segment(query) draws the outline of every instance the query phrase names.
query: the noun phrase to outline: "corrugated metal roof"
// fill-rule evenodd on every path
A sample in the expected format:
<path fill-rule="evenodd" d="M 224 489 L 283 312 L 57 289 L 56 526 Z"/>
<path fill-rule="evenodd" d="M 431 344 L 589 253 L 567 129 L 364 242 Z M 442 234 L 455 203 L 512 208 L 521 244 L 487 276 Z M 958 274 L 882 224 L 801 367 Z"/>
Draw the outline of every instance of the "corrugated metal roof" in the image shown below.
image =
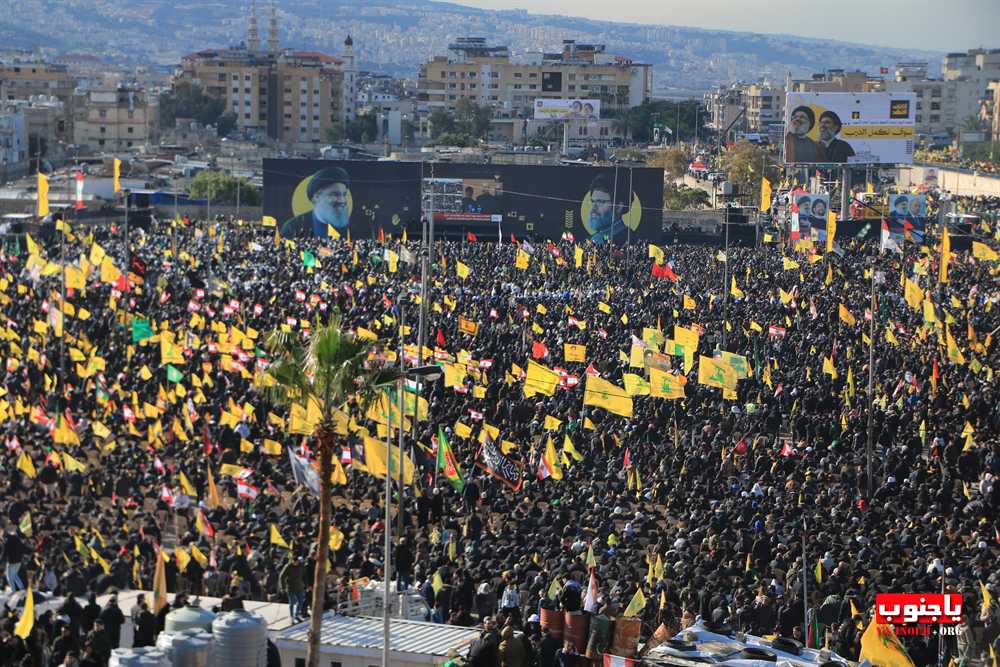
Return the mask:
<path fill-rule="evenodd" d="M 478 637 L 480 629 L 397 619 L 392 619 L 390 643 L 391 650 L 395 652 L 445 656 L 450 649 L 461 650 Z M 383 629 L 383 619 L 374 617 L 348 617 L 328 612 L 324 615 L 321 634 L 321 644 L 331 646 L 380 649 L 382 645 Z M 309 621 L 305 621 L 281 632 L 277 640 L 308 642 Z"/>

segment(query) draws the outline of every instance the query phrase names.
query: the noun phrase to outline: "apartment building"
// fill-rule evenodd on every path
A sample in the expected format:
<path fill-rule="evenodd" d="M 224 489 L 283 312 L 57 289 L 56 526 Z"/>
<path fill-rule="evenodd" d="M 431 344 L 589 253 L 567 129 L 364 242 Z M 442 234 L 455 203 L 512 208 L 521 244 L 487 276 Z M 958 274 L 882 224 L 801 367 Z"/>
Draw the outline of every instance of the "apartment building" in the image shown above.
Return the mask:
<path fill-rule="evenodd" d="M 115 87 L 97 88 L 77 96 L 74 105 L 73 142 L 81 150 L 89 149 L 97 152 L 120 153 L 137 151 L 151 141 L 155 136 L 157 124 L 157 107 L 142 89 L 135 86 L 121 85 Z"/>
<path fill-rule="evenodd" d="M 899 63 L 894 71 L 892 80 L 884 80 L 878 88 L 892 92 L 914 92 L 917 97 L 915 116 L 916 132 L 921 135 L 931 135 L 954 134 L 968 118 L 979 116 L 981 100 L 988 94 L 988 90 L 980 91 L 980 84 L 978 80 L 965 78 L 933 79 L 927 77 L 927 64 L 922 62 Z"/>
<path fill-rule="evenodd" d="M 439 108 L 454 111 L 461 100 L 494 108 L 496 117 L 530 117 L 536 98 L 557 99 L 590 98 L 601 100 L 602 116 L 637 106 L 650 99 L 652 84 L 652 66 L 622 57 L 606 54 L 604 45 L 578 43 L 574 40 L 564 40 L 562 50 L 554 53 L 531 52 L 516 60 L 512 58 L 509 46 L 490 46 L 484 38 L 464 37 L 449 46 L 452 56 L 437 56 L 420 67 L 417 98 L 430 109 Z"/>
<path fill-rule="evenodd" d="M 741 105 L 746 108 L 747 127 L 750 132 L 766 132 L 769 125 L 776 123 L 782 123 L 784 119 L 785 86 L 772 85 L 765 81 L 759 84 L 755 83 L 744 87 L 741 91 Z"/>
<path fill-rule="evenodd" d="M 337 57 L 313 51 L 278 50 L 276 19 L 272 11 L 270 35 L 266 49 L 261 46 L 256 27 L 256 13 L 254 8 L 246 43 L 229 49 L 207 49 L 184 57 L 173 79 L 174 84 L 185 81 L 200 85 L 209 94 L 225 101 L 227 109 L 235 115 L 238 129 L 252 138 L 267 138 L 295 147 L 310 147 L 326 141 L 327 130 L 337 125 L 343 126 L 355 118 L 357 73 L 352 37 L 348 36 L 344 43 L 344 55 Z"/>
<path fill-rule="evenodd" d="M 830 69 L 825 72 L 814 74 L 808 79 L 791 81 L 791 92 L 863 92 L 870 91 L 875 84 L 881 82 L 881 77 L 873 77 L 862 71 L 846 71 L 842 69 Z"/>
<path fill-rule="evenodd" d="M 30 160 L 26 120 L 23 109 L 15 105 L 0 105 L 0 183 L 13 179 L 27 172 Z"/>
<path fill-rule="evenodd" d="M 990 96 L 989 84 L 993 81 L 1000 81 L 1000 49 L 974 49 L 964 53 L 949 53 L 943 58 L 942 77 L 945 81 L 961 79 L 975 81 L 978 85 L 981 97 L 986 98 Z"/>
<path fill-rule="evenodd" d="M 0 63 L 0 101 L 7 102 L 18 100 L 29 100 L 33 98 L 53 98 L 62 103 L 63 121 L 66 132 L 71 134 L 74 96 L 77 86 L 77 78 L 68 69 L 66 65 L 36 61 L 14 60 Z"/>
<path fill-rule="evenodd" d="M 719 86 L 705 94 L 704 101 L 709 118 L 707 126 L 720 132 L 727 129 L 738 117 L 742 108 L 741 99 L 741 91 L 742 87 L 739 83 L 726 86 Z"/>

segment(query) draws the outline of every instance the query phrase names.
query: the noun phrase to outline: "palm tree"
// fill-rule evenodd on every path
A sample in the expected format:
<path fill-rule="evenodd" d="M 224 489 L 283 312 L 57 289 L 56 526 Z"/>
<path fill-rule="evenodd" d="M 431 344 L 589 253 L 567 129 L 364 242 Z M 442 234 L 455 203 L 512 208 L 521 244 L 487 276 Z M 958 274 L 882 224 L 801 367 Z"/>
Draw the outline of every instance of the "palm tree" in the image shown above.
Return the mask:
<path fill-rule="evenodd" d="M 331 494 L 332 458 L 336 436 L 334 417 L 335 409 L 353 396 L 363 412 L 385 387 L 402 377 L 399 369 L 380 366 L 365 367 L 372 345 L 341 328 L 340 317 L 335 315 L 324 325 L 317 326 L 306 342 L 300 343 L 294 333 L 277 330 L 268 335 L 265 346 L 275 359 L 266 371 L 272 381 L 267 389 L 275 403 L 308 405 L 313 401 L 320 407 L 321 415 L 312 435 L 317 440 L 320 484 L 320 505 L 307 660 L 308 667 L 319 667 L 319 645 L 324 603 L 331 517 Z"/>

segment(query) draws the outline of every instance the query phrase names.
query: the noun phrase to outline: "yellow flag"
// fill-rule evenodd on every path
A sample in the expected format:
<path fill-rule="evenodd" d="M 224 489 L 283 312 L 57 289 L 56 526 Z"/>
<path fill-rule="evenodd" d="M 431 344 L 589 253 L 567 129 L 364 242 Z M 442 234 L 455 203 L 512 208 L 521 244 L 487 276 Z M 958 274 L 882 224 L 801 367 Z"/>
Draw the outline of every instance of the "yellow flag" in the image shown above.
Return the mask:
<path fill-rule="evenodd" d="M 687 380 L 682 376 L 677 376 L 662 370 L 650 366 L 649 371 L 650 378 L 649 385 L 649 392 L 651 396 L 660 398 L 673 399 L 682 399 L 686 396 L 684 386 Z"/>
<path fill-rule="evenodd" d="M 520 270 L 524 270 L 528 269 L 530 257 L 527 252 L 519 249 L 516 254 L 515 267 Z"/>
<path fill-rule="evenodd" d="M 735 298 L 745 298 L 745 293 L 738 287 L 734 275 L 731 279 L 731 286 L 730 291 L 731 295 Z"/>
<path fill-rule="evenodd" d="M 116 157 L 113 161 L 113 178 L 114 192 L 117 193 L 121 191 L 120 177 L 121 173 L 121 160 Z"/>
<path fill-rule="evenodd" d="M 724 363 L 720 360 L 716 360 L 711 357 L 703 356 L 699 356 L 698 383 L 722 389 L 736 390 L 738 378 L 735 370 Z"/>
<path fill-rule="evenodd" d="M 31 459 L 23 450 L 18 458 L 16 468 L 22 472 L 30 478 L 34 479 L 36 476 L 36 470 Z"/>
<path fill-rule="evenodd" d="M 584 395 L 583 404 L 601 407 L 615 414 L 627 417 L 632 417 L 633 411 L 632 399 L 624 389 L 610 382 L 592 375 L 587 377 Z"/>
<path fill-rule="evenodd" d="M 949 283 L 948 266 L 951 258 L 950 241 L 947 225 L 944 225 L 941 240 L 941 250 L 939 270 L 939 283 Z"/>
<path fill-rule="evenodd" d="M 904 284 L 904 298 L 907 304 L 916 311 L 921 311 L 922 302 L 925 298 L 923 290 L 915 283 L 909 279 L 905 279 Z"/>
<path fill-rule="evenodd" d="M 276 525 L 272 523 L 270 527 L 269 543 L 286 549 L 290 549 L 289 545 L 281 535 Z"/>
<path fill-rule="evenodd" d="M 156 563 L 153 580 L 154 604 L 154 613 L 159 613 L 160 610 L 167 605 L 167 589 L 165 573 L 165 555 L 160 548 L 157 552 Z"/>
<path fill-rule="evenodd" d="M 837 222 L 835 213 L 831 210 L 829 210 L 827 215 L 826 232 L 826 252 L 828 253 L 833 252 L 834 241 L 837 230 Z"/>
<path fill-rule="evenodd" d="M 552 396 L 560 381 L 559 375 L 550 369 L 529 359 L 524 389 L 524 396 L 530 397 L 538 393 L 548 396 Z"/>
<path fill-rule="evenodd" d="M 74 471 L 85 472 L 87 467 L 82 463 L 71 456 L 67 452 L 62 452 L 62 460 L 66 470 L 72 472 Z"/>
<path fill-rule="evenodd" d="M 37 173 L 37 213 L 38 217 L 44 217 L 49 215 L 50 211 L 48 199 L 49 185 L 47 177 L 40 172 Z"/>
<path fill-rule="evenodd" d="M 686 310 L 693 310 L 697 308 L 697 304 L 695 300 L 686 294 L 683 297 L 683 308 Z"/>
<path fill-rule="evenodd" d="M 458 277 L 464 280 L 470 275 L 470 270 L 468 266 L 459 260 L 455 264 L 456 273 Z"/>
<path fill-rule="evenodd" d="M 765 212 L 769 210 L 771 206 L 772 192 L 771 182 L 766 178 L 762 178 L 761 183 L 761 194 L 760 211 Z"/>
<path fill-rule="evenodd" d="M 568 434 L 565 434 L 564 437 L 563 448 L 564 452 L 568 452 L 572 456 L 574 460 L 579 461 L 583 460 L 583 456 L 576 450 Z"/>
<path fill-rule="evenodd" d="M 623 376 L 624 387 L 629 396 L 636 396 L 649 395 L 650 391 L 650 383 L 638 374 L 626 373 Z"/>
<path fill-rule="evenodd" d="M 27 640 L 32 631 L 35 621 L 35 617 L 32 588 L 29 583 L 27 588 L 24 607 L 22 614 L 15 627 L 14 635 L 22 639 Z"/>
<path fill-rule="evenodd" d="M 558 431 L 562 424 L 562 421 L 550 415 L 546 415 L 544 420 L 543 427 L 544 430 L 554 431 Z"/>
<path fill-rule="evenodd" d="M 562 480 L 564 476 L 554 444 L 550 436 L 548 436 L 545 449 L 543 455 L 544 459 L 544 463 L 552 478 L 556 480 Z"/>
<path fill-rule="evenodd" d="M 874 617 L 861 637 L 861 649 L 859 658 L 879 667 L 914 667 L 914 664 L 897 638 L 892 626 L 877 626 Z"/>
<path fill-rule="evenodd" d="M 197 498 L 197 492 L 195 488 L 183 472 L 179 472 L 179 482 L 181 487 L 185 494 L 193 498 Z"/>
<path fill-rule="evenodd" d="M 972 246 L 972 255 L 977 259 L 988 261 L 997 261 L 1000 257 L 996 251 L 986 244 L 978 241 L 973 241 Z"/>
<path fill-rule="evenodd" d="M 639 587 L 629 603 L 623 613 L 623 617 L 633 617 L 642 612 L 646 605 L 646 599 L 642 591 L 641 587 Z"/>
<path fill-rule="evenodd" d="M 648 257 L 655 260 L 656 265 L 662 265 L 664 262 L 664 254 L 662 249 L 657 246 L 653 244 L 649 244 L 648 249 Z"/>
<path fill-rule="evenodd" d="M 783 270 L 796 270 L 800 268 L 799 263 L 787 257 L 783 257 Z"/>
<path fill-rule="evenodd" d="M 564 354 L 566 362 L 586 362 L 586 345 L 572 344 L 568 343 L 564 345 Z"/>
<path fill-rule="evenodd" d="M 206 481 L 207 491 L 205 501 L 206 506 L 211 509 L 221 506 L 221 501 L 210 466 L 207 470 L 207 476 Z"/>

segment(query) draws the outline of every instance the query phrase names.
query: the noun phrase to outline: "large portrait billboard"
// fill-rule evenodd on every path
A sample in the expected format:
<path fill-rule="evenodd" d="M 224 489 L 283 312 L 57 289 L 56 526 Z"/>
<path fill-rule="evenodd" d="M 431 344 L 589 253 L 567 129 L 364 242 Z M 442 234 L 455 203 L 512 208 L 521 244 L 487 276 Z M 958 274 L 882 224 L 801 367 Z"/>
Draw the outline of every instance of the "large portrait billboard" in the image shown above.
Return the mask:
<path fill-rule="evenodd" d="M 470 232 L 494 237 L 536 237 L 556 240 L 568 231 L 578 240 L 621 243 L 628 238 L 658 239 L 662 234 L 663 173 L 661 169 L 566 166 L 540 166 L 436 163 L 432 166 L 416 162 L 265 159 L 263 214 L 276 218 L 282 237 L 330 236 L 331 229 L 344 236 L 349 229 L 354 238 L 376 238 L 380 229 L 387 234 L 400 234 L 404 225 L 420 223 L 421 210 L 429 214 L 433 202 L 436 235 L 458 237 Z"/>
<path fill-rule="evenodd" d="M 916 100 L 914 93 L 826 93 L 795 92 L 786 94 L 784 153 L 785 164 L 910 164 L 913 160 Z"/>
<path fill-rule="evenodd" d="M 533 109 L 534 109 L 534 120 L 592 120 L 600 118 L 601 104 L 600 99 L 564 99 L 536 98 Z"/>

